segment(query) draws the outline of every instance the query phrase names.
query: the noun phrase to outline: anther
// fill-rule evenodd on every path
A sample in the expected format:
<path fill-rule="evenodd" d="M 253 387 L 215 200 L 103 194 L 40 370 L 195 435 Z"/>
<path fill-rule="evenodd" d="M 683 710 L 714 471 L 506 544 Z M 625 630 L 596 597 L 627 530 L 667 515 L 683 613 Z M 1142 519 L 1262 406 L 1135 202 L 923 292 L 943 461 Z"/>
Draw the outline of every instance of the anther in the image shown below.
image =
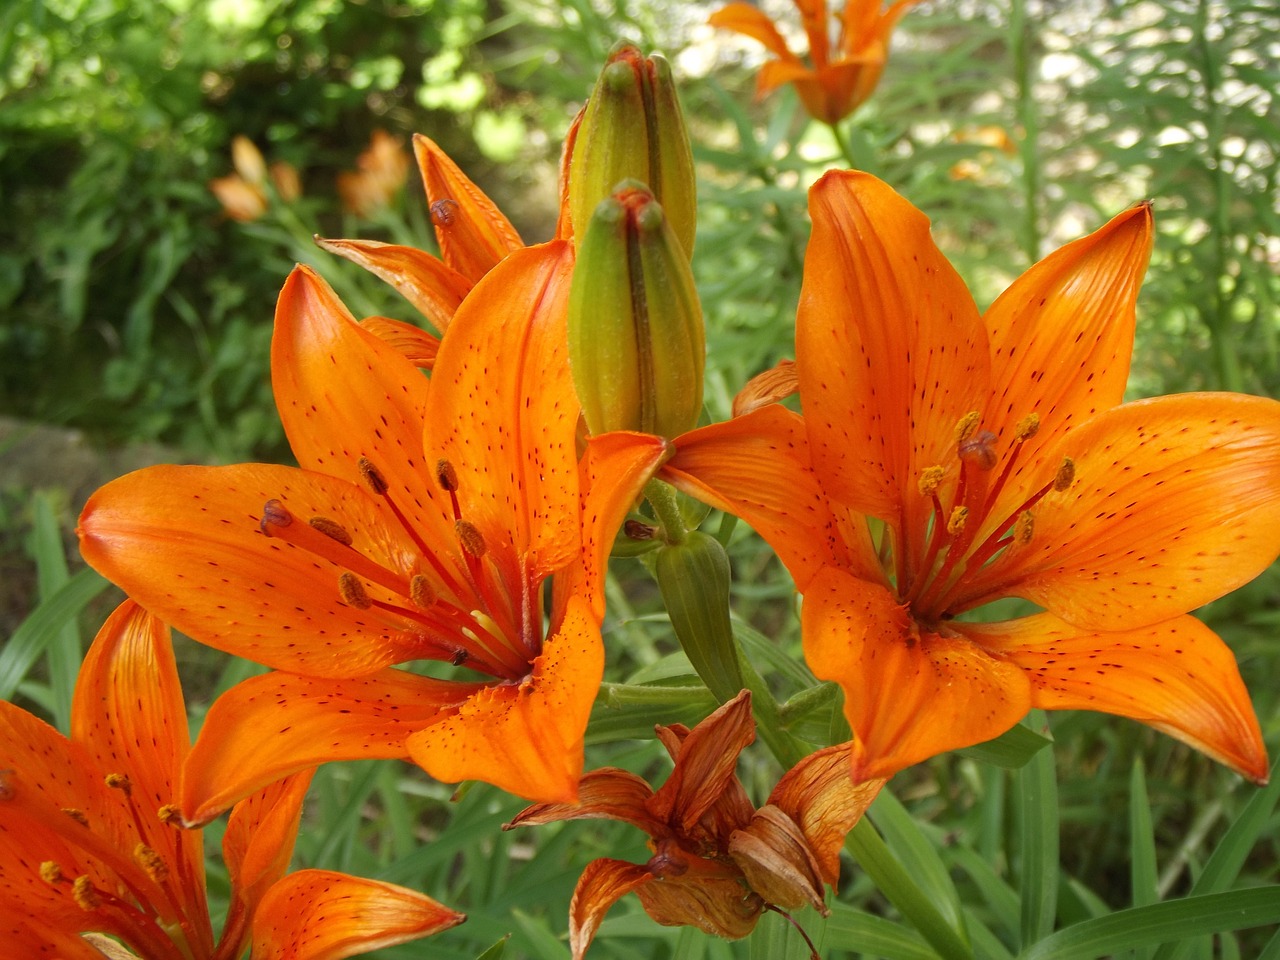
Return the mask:
<path fill-rule="evenodd" d="M 428 609 L 436 603 L 438 598 L 428 579 L 423 574 L 418 574 L 411 577 L 409 595 L 410 599 L 418 608 Z"/>
<path fill-rule="evenodd" d="M 75 808 L 63 808 L 62 813 L 84 826 L 88 826 L 89 822 L 88 818 L 82 810 Z"/>
<path fill-rule="evenodd" d="M 165 804 L 160 807 L 157 812 L 157 816 L 160 821 L 167 826 L 178 828 L 183 828 L 183 819 L 179 807 L 173 804 Z"/>
<path fill-rule="evenodd" d="M 461 666 L 468 660 L 469 656 L 468 651 L 463 648 L 459 648 L 453 655 L 450 662 L 454 666 Z"/>
<path fill-rule="evenodd" d="M 976 429 L 981 417 L 980 412 L 975 410 L 967 413 L 957 422 L 955 429 L 955 439 L 957 444 L 961 444 L 970 438 Z"/>
<path fill-rule="evenodd" d="M 88 876 L 82 875 L 73 881 L 73 898 L 78 906 L 84 911 L 89 912 L 96 910 L 101 906 L 101 897 Z"/>
<path fill-rule="evenodd" d="M 366 457 L 360 457 L 357 465 L 362 478 L 376 495 L 383 496 L 388 492 L 389 485 L 383 473 Z"/>
<path fill-rule="evenodd" d="M 351 546 L 353 542 L 351 534 L 340 524 L 329 518 L 321 516 L 315 516 L 308 519 L 308 524 L 313 528 L 345 546 Z"/>
<path fill-rule="evenodd" d="M 107 773 L 104 779 L 107 787 L 114 789 L 119 789 L 128 797 L 131 793 L 132 786 L 130 778 L 127 775 L 119 773 Z"/>
<path fill-rule="evenodd" d="M 373 604 L 363 584 L 357 576 L 349 571 L 344 571 L 339 578 L 339 591 L 342 602 L 348 606 L 362 610 L 367 609 Z"/>
<path fill-rule="evenodd" d="M 984 429 L 963 440 L 958 445 L 958 456 L 962 461 L 973 464 L 983 470 L 991 470 L 996 464 L 998 459 L 994 446 L 996 435 Z"/>
<path fill-rule="evenodd" d="M 42 880 L 51 885 L 55 885 L 64 881 L 65 878 L 58 863 L 54 861 L 45 861 L 40 864 L 39 870 L 39 874 Z"/>
<path fill-rule="evenodd" d="M 969 512 L 968 508 L 963 506 L 957 506 L 952 511 L 947 523 L 947 530 L 948 534 L 954 537 L 963 531 L 966 523 Z"/>
<path fill-rule="evenodd" d="M 288 527 L 293 521 L 292 515 L 279 499 L 270 499 L 264 504 L 262 517 L 260 521 L 260 529 L 267 536 L 271 535 L 270 527 Z"/>
<path fill-rule="evenodd" d="M 935 465 L 925 468 L 921 473 L 918 483 L 918 489 L 921 495 L 927 497 L 933 496 L 939 488 L 945 475 L 945 467 Z"/>
<path fill-rule="evenodd" d="M 437 480 L 441 488 L 448 493 L 458 490 L 459 484 L 456 471 L 449 460 L 442 458 L 437 461 L 436 470 Z"/>
<path fill-rule="evenodd" d="M 1074 461 L 1069 457 L 1064 457 L 1063 461 L 1058 470 L 1053 482 L 1053 489 L 1058 492 L 1062 492 L 1068 489 L 1073 483 L 1075 474 L 1075 468 Z"/>
<path fill-rule="evenodd" d="M 168 866 L 154 849 L 142 843 L 138 843 L 135 848 L 133 854 L 134 861 L 143 869 L 152 880 L 158 884 L 163 884 L 169 876 Z"/>
<path fill-rule="evenodd" d="M 1039 415 L 1033 412 L 1019 422 L 1015 429 L 1015 441 L 1022 442 L 1035 436 L 1039 429 L 1040 425 L 1040 420 Z"/>
<path fill-rule="evenodd" d="M 460 207 L 456 200 L 449 198 L 442 198 L 431 203 L 429 207 L 430 216 L 433 223 L 438 226 L 447 227 L 451 226 L 457 218 Z"/>
<path fill-rule="evenodd" d="M 1016 522 L 1014 535 L 1017 542 L 1023 544 L 1030 542 L 1034 531 L 1034 515 L 1028 510 L 1021 513 Z"/>
<path fill-rule="evenodd" d="M 464 519 L 460 519 L 455 522 L 455 532 L 464 551 L 470 556 L 477 559 L 483 557 L 487 549 L 483 535 L 474 525 Z"/>

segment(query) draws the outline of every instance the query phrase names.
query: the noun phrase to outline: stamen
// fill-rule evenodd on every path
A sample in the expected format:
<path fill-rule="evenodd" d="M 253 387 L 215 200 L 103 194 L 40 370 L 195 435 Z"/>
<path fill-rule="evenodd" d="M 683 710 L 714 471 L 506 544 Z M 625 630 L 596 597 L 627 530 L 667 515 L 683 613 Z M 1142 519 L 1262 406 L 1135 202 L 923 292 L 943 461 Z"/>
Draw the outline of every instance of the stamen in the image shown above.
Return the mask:
<path fill-rule="evenodd" d="M 939 488 L 945 476 L 945 467 L 935 465 L 922 470 L 918 483 L 918 489 L 921 495 L 926 497 L 933 496 Z"/>
<path fill-rule="evenodd" d="M 952 511 L 946 526 L 947 532 L 950 536 L 954 537 L 963 531 L 969 514 L 969 508 L 962 506 L 957 506 Z"/>
<path fill-rule="evenodd" d="M 1040 425 L 1040 420 L 1039 415 L 1033 412 L 1019 422 L 1015 429 L 1014 439 L 1019 442 L 1023 442 L 1035 436 L 1039 429 Z"/>
<path fill-rule="evenodd" d="M 54 861 L 43 861 L 39 868 L 39 875 L 45 882 L 51 885 L 56 885 L 62 882 L 66 879 L 58 863 Z"/>
<path fill-rule="evenodd" d="M 437 601 L 438 597 L 425 575 L 417 574 L 410 579 L 410 599 L 417 606 L 423 609 L 431 608 Z"/>
<path fill-rule="evenodd" d="M 339 578 L 339 591 L 342 602 L 351 607 L 362 610 L 367 609 L 373 604 L 363 584 L 356 575 L 348 571 L 344 571 Z"/>
<path fill-rule="evenodd" d="M 1028 510 L 1022 513 L 1016 522 L 1015 531 L 1014 535 L 1017 542 L 1023 544 L 1030 542 L 1034 531 L 1034 515 Z"/>
<path fill-rule="evenodd" d="M 994 445 L 997 438 L 995 434 L 984 429 L 961 441 L 958 445 L 958 456 L 963 462 L 973 464 L 983 470 L 990 470 L 996 465 L 998 458 Z"/>
<path fill-rule="evenodd" d="M 384 475 L 367 457 L 361 457 L 357 465 L 362 478 L 377 496 L 385 496 L 389 489 L 389 485 Z"/>
<path fill-rule="evenodd" d="M 130 796 L 132 787 L 131 780 L 127 775 L 119 773 L 108 773 L 104 779 L 106 784 L 109 788 L 121 790 L 126 796 Z"/>
<path fill-rule="evenodd" d="M 449 460 L 442 458 L 437 461 L 437 480 L 441 488 L 447 492 L 453 492 L 457 490 L 459 486 L 457 474 L 455 469 Z"/>
<path fill-rule="evenodd" d="M 955 440 L 958 445 L 968 440 L 975 430 L 981 418 L 980 412 L 975 410 L 967 413 L 958 421 L 955 430 Z"/>
<path fill-rule="evenodd" d="M 160 821 L 167 826 L 180 829 L 184 827 L 184 822 L 179 807 L 173 804 L 165 804 L 160 807 L 157 812 L 157 816 Z"/>
<path fill-rule="evenodd" d="M 450 198 L 442 198 L 432 202 L 429 206 L 430 217 L 434 225 L 446 228 L 454 224 L 458 216 L 460 208 L 458 202 Z"/>
<path fill-rule="evenodd" d="M 459 518 L 455 523 L 455 532 L 464 551 L 469 556 L 476 559 L 483 557 L 487 549 L 483 535 L 480 530 L 468 521 Z"/>
<path fill-rule="evenodd" d="M 98 909 L 101 905 L 102 901 L 98 890 L 93 886 L 92 882 L 88 876 L 82 875 L 73 881 L 73 898 L 78 906 L 87 913 Z"/>
<path fill-rule="evenodd" d="M 260 521 L 260 529 L 266 535 L 271 536 L 270 527 L 278 527 L 283 528 L 289 526 L 293 521 L 292 515 L 279 499 L 269 499 L 264 505 L 262 517 Z"/>
<path fill-rule="evenodd" d="M 279 539 L 327 561 L 355 572 L 364 579 L 403 595 L 407 592 L 408 584 L 404 576 L 388 569 L 359 551 L 322 531 L 310 523 L 294 524 L 292 516 L 279 500 L 271 500 L 265 505 L 261 525 L 262 532 L 268 536 Z"/>
<path fill-rule="evenodd" d="M 641 541 L 653 540 L 658 534 L 659 528 L 651 524 L 636 520 L 626 520 L 623 526 L 625 535 L 630 539 Z"/>
<path fill-rule="evenodd" d="M 313 516 L 308 521 L 309 525 L 330 538 L 348 547 L 352 545 L 353 539 L 350 533 L 340 524 L 329 518 L 321 516 Z"/>
<path fill-rule="evenodd" d="M 156 884 L 163 884 L 169 876 L 168 866 L 154 849 L 140 842 L 134 849 L 134 860 Z"/>
<path fill-rule="evenodd" d="M 80 824 L 87 827 L 90 824 L 88 818 L 84 812 L 76 808 L 63 808 L 62 812 Z"/>
<path fill-rule="evenodd" d="M 463 648 L 459 648 L 454 654 L 450 661 L 453 666 L 461 666 L 468 660 L 469 656 L 468 651 Z"/>
<path fill-rule="evenodd" d="M 1053 483 L 1053 489 L 1058 492 L 1062 492 L 1068 489 L 1073 483 L 1075 474 L 1075 468 L 1074 461 L 1068 457 L 1064 457 L 1063 461 L 1056 474 Z"/>

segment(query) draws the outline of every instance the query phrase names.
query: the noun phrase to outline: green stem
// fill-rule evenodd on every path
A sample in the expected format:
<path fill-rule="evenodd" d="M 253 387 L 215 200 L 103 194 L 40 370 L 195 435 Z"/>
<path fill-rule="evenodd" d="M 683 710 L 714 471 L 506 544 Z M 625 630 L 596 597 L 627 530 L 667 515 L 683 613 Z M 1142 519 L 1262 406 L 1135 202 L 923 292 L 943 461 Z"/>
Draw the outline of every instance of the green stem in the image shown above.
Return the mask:
<path fill-rule="evenodd" d="M 680 511 L 675 488 L 661 480 L 651 480 L 645 487 L 644 493 L 654 511 L 655 515 L 663 529 L 665 542 L 669 544 L 680 544 L 686 539 L 687 530 Z"/>
<path fill-rule="evenodd" d="M 850 169 L 865 170 L 867 165 L 864 160 L 857 157 L 848 138 L 843 134 L 838 123 L 828 124 L 842 157 L 848 165 Z"/>
<path fill-rule="evenodd" d="M 1036 62 L 1033 53 L 1032 30 L 1027 13 L 1025 0 L 1013 0 L 1010 28 L 1014 49 L 1018 120 L 1023 132 L 1019 152 L 1022 163 L 1024 203 L 1023 247 L 1030 263 L 1040 260 L 1040 173 L 1038 147 L 1039 115 L 1034 89 L 1034 69 Z"/>
<path fill-rule="evenodd" d="M 918 931 L 944 960 L 973 960 L 973 950 L 960 933 L 950 926 L 892 853 L 869 820 L 864 817 L 849 834 L 845 846 L 871 878 L 878 889 Z"/>

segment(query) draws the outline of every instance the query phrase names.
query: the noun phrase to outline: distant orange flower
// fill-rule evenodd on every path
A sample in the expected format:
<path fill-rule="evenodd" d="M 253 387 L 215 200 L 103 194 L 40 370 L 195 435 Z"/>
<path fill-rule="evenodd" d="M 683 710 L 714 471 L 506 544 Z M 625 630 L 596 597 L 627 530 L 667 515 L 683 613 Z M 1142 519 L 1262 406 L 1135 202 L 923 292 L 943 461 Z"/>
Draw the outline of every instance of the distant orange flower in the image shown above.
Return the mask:
<path fill-rule="evenodd" d="M 537 804 L 521 812 L 506 828 L 575 819 L 610 819 L 629 823 L 649 833 L 653 855 L 645 865 L 604 858 L 591 862 L 579 879 L 570 909 L 570 944 L 575 960 L 582 960 L 606 912 L 625 894 L 636 892 L 649 916 L 662 925 L 691 925 L 711 934 L 733 940 L 749 934 L 765 908 L 812 906 L 825 916 L 824 884 L 835 884 L 839 871 L 839 853 L 845 838 L 882 787 L 882 780 L 854 784 L 847 775 L 849 743 L 827 748 L 805 758 L 781 779 L 764 806 L 756 810 L 735 774 L 739 754 L 756 736 L 749 692 L 744 691 L 690 730 L 682 725 L 655 728 L 676 766 L 657 792 L 638 776 L 615 767 L 592 771 L 582 778 L 577 804 Z"/>
<path fill-rule="evenodd" d="M 285 430 L 301 469 L 255 464 L 221 467 L 154 467 L 118 479 L 93 495 L 80 521 L 81 550 L 90 563 L 188 635 L 276 670 L 234 687 L 211 707 L 183 779 L 181 808 L 190 821 L 204 822 L 239 797 L 287 773 L 330 759 L 404 756 L 445 782 L 481 779 L 531 799 L 568 800 L 576 794 L 587 717 L 602 675 L 603 564 L 616 529 L 666 448 L 661 439 L 623 433 L 592 438 L 580 460 L 577 445 L 578 409 L 567 360 L 565 307 L 573 258 L 570 244 L 557 242 L 516 252 L 488 273 L 459 307 L 429 380 L 391 346 L 357 325 L 326 284 L 304 267 L 294 270 L 279 298 L 272 354 L 273 384 Z M 408 661 L 432 661 L 467 678 L 441 679 L 391 667 Z M 546 626 L 543 587 L 550 578 L 554 587 Z"/>
<path fill-rule="evenodd" d="M 211 180 L 208 185 L 228 216 L 240 222 L 250 222 L 263 216 L 270 205 L 266 185 L 269 176 L 278 197 L 285 202 L 295 201 L 302 191 L 296 169 L 281 160 L 268 167 L 260 151 L 247 137 L 238 134 L 231 142 L 234 174 Z"/>
<path fill-rule="evenodd" d="M 890 34 L 903 13 L 918 0 L 897 0 L 884 10 L 880 0 L 847 0 L 837 20 L 839 27 L 834 44 L 830 39 L 830 19 L 826 0 L 795 0 L 809 43 L 808 62 L 792 52 L 774 22 L 757 7 L 747 2 L 732 2 L 712 15 L 710 24 L 749 36 L 763 44 L 777 58 L 764 64 L 757 78 L 757 96 L 761 96 L 786 83 L 793 83 L 809 115 L 833 126 L 867 100 L 878 84 L 888 56 Z"/>
<path fill-rule="evenodd" d="M 388 206 L 406 182 L 409 166 L 409 160 L 400 140 L 379 129 L 373 131 L 368 148 L 357 157 L 357 170 L 341 172 L 337 178 L 337 188 L 345 209 L 358 216 L 367 217 Z"/>
<path fill-rule="evenodd" d="M 932 242 L 926 218 L 883 183 L 863 173 L 830 173 L 809 194 L 813 225 L 797 323 L 797 365 L 803 418 L 777 405 L 681 437 L 665 475 L 688 491 L 745 518 L 775 547 L 804 595 L 802 623 L 806 659 L 818 677 L 840 683 L 855 739 L 854 778 L 882 777 L 935 754 L 997 737 L 1033 707 L 1093 709 L 1132 717 L 1181 739 L 1257 782 L 1267 778 L 1266 750 L 1231 651 L 1189 612 L 1252 579 L 1280 553 L 1280 403 L 1266 398 L 1204 392 L 1122 404 L 1133 341 L 1136 296 L 1152 244 L 1151 210 L 1141 204 L 1036 264 L 980 316 L 961 279 Z M 964 616 L 1008 596 L 1026 599 L 1044 611 L 995 624 Z"/>
<path fill-rule="evenodd" d="M 109 618 L 87 653 L 74 693 L 71 739 L 9 702 L 0 702 L 0 867 L 5 892 L 0 907 L 6 956 L 86 958 L 122 955 L 117 939 L 145 960 L 234 960 L 251 944 L 251 959 L 307 958 L 331 960 L 424 936 L 456 925 L 465 918 L 420 894 L 389 884 L 326 871 L 304 870 L 286 876 L 310 771 L 264 788 L 235 807 L 224 835 L 223 853 L 231 883 L 230 907 L 221 936 L 215 943 L 206 898 L 202 836 L 180 828 L 173 805 L 178 772 L 189 749 L 186 715 L 167 628 L 129 601 Z"/>

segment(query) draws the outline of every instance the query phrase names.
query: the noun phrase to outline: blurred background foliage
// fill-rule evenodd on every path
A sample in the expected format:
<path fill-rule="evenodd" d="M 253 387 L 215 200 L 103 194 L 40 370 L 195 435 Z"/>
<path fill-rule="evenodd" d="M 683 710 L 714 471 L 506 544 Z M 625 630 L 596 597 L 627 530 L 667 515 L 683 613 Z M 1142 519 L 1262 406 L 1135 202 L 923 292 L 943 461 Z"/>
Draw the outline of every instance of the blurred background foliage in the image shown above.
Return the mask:
<path fill-rule="evenodd" d="M 829 129 L 809 121 L 788 89 L 757 102 L 751 93 L 762 50 L 704 25 L 715 4 L 644 0 L 9 0 L 0 22 L 0 416 L 85 430 L 96 444 L 161 441 L 184 460 L 288 459 L 269 391 L 268 355 L 274 297 L 293 261 L 316 263 L 359 315 L 413 316 L 390 290 L 310 244 L 311 234 L 432 244 L 416 176 L 379 206 L 344 208 L 336 185 L 377 131 L 432 136 L 504 209 L 531 243 L 552 235 L 559 142 L 613 42 L 622 38 L 668 54 L 680 79 L 700 173 L 700 222 L 694 265 L 709 326 L 708 416 L 721 419 L 744 380 L 792 352 L 793 320 L 808 229 L 804 190 L 826 168 L 845 165 Z M 1275 101 L 1280 13 L 1271 2 L 1220 0 L 934 0 L 903 17 L 880 89 L 843 130 L 858 164 L 888 180 L 933 219 L 937 238 L 984 305 L 1033 260 L 1141 199 L 1153 200 L 1159 237 L 1141 301 L 1131 395 L 1209 389 L 1280 393 L 1279 107 Z M 509 932 L 515 956 L 563 957 L 564 912 L 577 871 L 593 855 L 643 858 L 641 839 L 624 828 L 497 832 L 520 804 L 482 785 L 451 804 L 448 790 L 401 766 L 367 764 L 326 769 L 317 785 L 313 832 L 298 846 L 301 859 L 411 884 L 472 913 L 473 921 L 426 946 L 388 951 L 387 956 L 470 957 Z M 1144 727 L 1075 713 L 1054 718 L 1061 842 L 1060 922 L 1187 891 L 1253 793 L 1212 763 Z M 952 756 L 899 777 L 894 787 L 942 855 L 966 906 L 1008 953 L 1019 941 L 1017 898 L 1032 856 L 1015 842 L 1026 775 Z M 692 723 L 711 707 L 704 694 L 677 691 L 687 674 L 650 583 L 634 565 L 611 588 L 610 678 L 674 685 Z M 1280 583 L 1274 571 L 1204 613 L 1236 649 L 1273 753 L 1280 749 L 1280 699 L 1274 686 Z M 777 562 L 742 528 L 734 538 L 735 613 L 756 666 L 770 665 L 770 650 L 799 650 L 791 587 Z M 239 134 L 299 173 L 299 198 L 265 187 L 265 211 L 249 223 L 228 217 L 207 184 L 232 173 L 231 139 Z M 695 958 L 749 955 L 693 932 L 658 929 L 624 901 L 610 916 L 593 956 Z M 588 761 L 654 771 L 654 745 L 617 739 L 672 715 L 638 712 L 598 737 L 615 741 Z M 1244 884 L 1276 883 L 1278 829 L 1267 813 L 1242 868 Z M 247 667 L 186 645 L 184 667 L 208 694 L 242 677 Z M 13 553 L 33 521 L 24 491 L 0 490 L 0 544 Z M 1139 893 L 1132 870 L 1144 824 L 1161 866 L 1157 889 Z M 1264 940 L 1245 937 L 1183 947 L 1183 956 L 1257 956 Z M 857 950 L 869 931 L 842 913 L 826 927 L 831 950 Z M 33 659 L 21 692 L 39 704 L 67 684 Z M 889 917 L 893 912 L 854 871 L 841 901 Z M 55 569 L 51 583 L 9 602 L 30 607 L 69 581 Z M 761 2 L 799 37 L 798 17 L 787 0 Z M 47 516 L 27 550 L 51 564 Z M 1146 821 L 1132 799 L 1140 756 Z M 805 685 L 803 668 L 780 691 Z M 757 787 L 775 775 L 762 760 Z"/>

